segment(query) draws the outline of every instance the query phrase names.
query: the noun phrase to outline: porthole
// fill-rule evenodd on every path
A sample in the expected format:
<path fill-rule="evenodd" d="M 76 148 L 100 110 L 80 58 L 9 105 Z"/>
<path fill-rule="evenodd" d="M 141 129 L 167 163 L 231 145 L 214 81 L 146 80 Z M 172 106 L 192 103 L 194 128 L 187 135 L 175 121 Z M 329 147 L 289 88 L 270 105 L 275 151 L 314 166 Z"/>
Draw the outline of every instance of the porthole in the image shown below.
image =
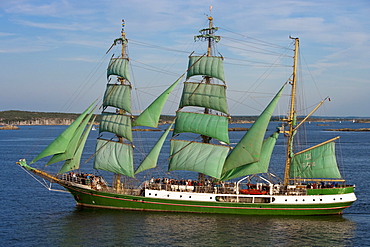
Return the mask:
<path fill-rule="evenodd" d="M 180 198 L 182 198 L 182 195 L 180 195 Z"/>
<path fill-rule="evenodd" d="M 319 200 L 322 201 L 322 199 Z"/>
<path fill-rule="evenodd" d="M 154 195 L 157 196 L 157 194 Z"/>
<path fill-rule="evenodd" d="M 342 200 L 342 198 L 339 199 Z"/>
<path fill-rule="evenodd" d="M 191 198 L 191 196 L 188 197 Z"/>
<path fill-rule="evenodd" d="M 289 200 L 285 199 L 286 202 Z"/>
<path fill-rule="evenodd" d="M 151 193 L 148 194 L 151 195 Z"/>
<path fill-rule="evenodd" d="M 315 201 L 315 199 L 312 200 Z"/>
<path fill-rule="evenodd" d="M 169 195 L 166 196 L 169 197 Z"/>
<path fill-rule="evenodd" d="M 209 198 L 212 200 L 212 197 Z"/>
<path fill-rule="evenodd" d="M 301 200 L 304 201 L 305 201 L 305 199 Z"/>

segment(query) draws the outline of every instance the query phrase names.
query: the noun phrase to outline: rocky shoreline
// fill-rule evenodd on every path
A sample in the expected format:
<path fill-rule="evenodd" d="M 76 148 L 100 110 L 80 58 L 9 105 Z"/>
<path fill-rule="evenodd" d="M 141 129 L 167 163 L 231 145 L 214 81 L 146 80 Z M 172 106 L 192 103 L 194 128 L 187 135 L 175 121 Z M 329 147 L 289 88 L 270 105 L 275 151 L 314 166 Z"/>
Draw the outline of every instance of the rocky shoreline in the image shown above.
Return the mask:
<path fill-rule="evenodd" d="M 7 125 L 3 126 L 0 126 L 0 130 L 19 130 L 19 127 L 11 125 Z"/>
<path fill-rule="evenodd" d="M 339 129 L 326 129 L 323 131 L 350 131 L 359 132 L 370 131 L 370 128 L 361 128 L 357 129 L 347 128 L 343 128 Z"/>

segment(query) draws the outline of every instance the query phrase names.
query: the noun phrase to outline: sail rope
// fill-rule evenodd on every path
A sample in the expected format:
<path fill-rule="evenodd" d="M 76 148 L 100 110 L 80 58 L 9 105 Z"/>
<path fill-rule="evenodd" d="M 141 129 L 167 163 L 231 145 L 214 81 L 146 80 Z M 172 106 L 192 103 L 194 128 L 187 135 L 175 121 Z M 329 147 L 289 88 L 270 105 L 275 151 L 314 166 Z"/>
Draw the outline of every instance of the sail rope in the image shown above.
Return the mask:
<path fill-rule="evenodd" d="M 233 100 L 235 103 L 230 107 L 230 111 L 231 111 L 235 108 L 243 104 L 246 101 L 243 99 L 250 98 L 251 98 L 251 92 L 254 92 L 272 73 L 276 68 L 274 65 L 279 63 L 285 56 L 285 54 L 284 53 L 290 50 L 289 47 L 294 43 L 290 43 L 289 45 L 282 54 L 283 55 L 275 59 L 274 63 L 267 69 L 264 72 L 249 88 L 249 89 L 244 92 L 247 92 L 243 94 L 239 97 L 240 98 L 236 100 L 230 99 Z"/>
<path fill-rule="evenodd" d="M 28 174 L 35 180 L 42 185 L 42 186 L 50 191 L 54 191 L 61 192 L 69 193 L 68 191 L 62 190 L 52 189 L 52 183 L 50 182 L 48 182 L 44 179 L 42 179 L 42 180 L 35 176 L 29 171 L 25 168 L 20 166 L 21 168 L 22 169 Z"/>

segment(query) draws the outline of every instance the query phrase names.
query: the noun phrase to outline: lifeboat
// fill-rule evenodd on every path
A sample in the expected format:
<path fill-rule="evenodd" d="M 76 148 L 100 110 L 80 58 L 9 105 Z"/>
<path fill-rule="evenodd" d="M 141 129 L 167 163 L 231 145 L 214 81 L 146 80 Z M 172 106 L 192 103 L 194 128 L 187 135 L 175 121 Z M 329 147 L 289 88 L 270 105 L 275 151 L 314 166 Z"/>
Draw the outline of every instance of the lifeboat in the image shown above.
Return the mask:
<path fill-rule="evenodd" d="M 242 189 L 238 191 L 242 194 L 258 195 L 264 195 L 268 193 L 268 191 L 264 191 L 256 189 Z"/>

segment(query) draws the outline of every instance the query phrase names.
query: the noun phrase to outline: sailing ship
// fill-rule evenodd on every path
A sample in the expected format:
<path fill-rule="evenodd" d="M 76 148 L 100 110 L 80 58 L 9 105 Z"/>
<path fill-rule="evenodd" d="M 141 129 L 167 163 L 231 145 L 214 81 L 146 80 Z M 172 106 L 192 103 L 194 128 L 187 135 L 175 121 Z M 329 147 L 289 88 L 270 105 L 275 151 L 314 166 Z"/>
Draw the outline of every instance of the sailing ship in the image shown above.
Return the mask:
<path fill-rule="evenodd" d="M 208 42 L 207 52 L 203 56 L 190 55 L 188 69 L 150 105 L 138 116 L 132 115 L 131 102 L 131 81 L 129 71 L 129 59 L 126 51 L 127 39 L 123 24 L 120 38 L 115 39 L 113 45 L 122 45 L 122 52 L 119 57 L 112 57 L 107 68 L 107 76 L 108 82 L 104 96 L 94 159 L 94 169 L 114 173 L 112 183 L 108 183 L 102 176 L 79 173 L 80 160 L 85 143 L 95 120 L 94 111 L 97 106 L 95 101 L 61 134 L 35 158 L 28 165 L 24 158 L 16 162 L 28 172 L 31 172 L 52 183 L 57 183 L 69 191 L 79 206 L 129 210 L 206 213 L 261 215 L 315 215 L 340 214 L 356 200 L 354 185 L 347 185 L 338 168 L 335 153 L 335 138 L 301 151 L 295 151 L 295 135 L 298 130 L 314 111 L 298 123 L 296 113 L 296 93 L 299 38 L 291 38 L 295 44 L 293 73 L 237 144 L 232 149 L 228 133 L 229 114 L 227 105 L 223 58 L 212 53 L 212 46 L 221 39 L 215 34 L 218 28 L 213 26 L 213 18 L 208 15 L 209 26 L 203 30 L 194 38 Z M 135 149 L 132 131 L 136 126 L 158 127 L 161 112 L 168 96 L 186 74 L 181 98 L 175 118 L 139 165 L 134 160 Z M 198 174 L 197 179 L 147 178 L 135 185 L 130 184 L 141 172 L 156 168 L 163 144 L 171 130 L 170 147 L 167 175 L 173 171 L 182 170 Z M 267 127 L 284 88 L 291 86 L 290 110 L 282 126 L 265 139 Z M 278 180 L 277 176 L 269 172 L 270 160 L 279 134 L 287 138 L 286 161 L 284 175 L 284 179 Z M 48 156 L 52 157 L 45 165 L 63 162 L 59 172 L 53 173 L 30 165 Z M 110 83 L 111 78 L 117 78 L 117 83 Z M 195 77 L 202 79 L 196 82 L 190 81 Z M 185 137 L 184 133 L 191 133 L 192 138 Z M 189 108 L 198 110 L 192 112 Z"/>

